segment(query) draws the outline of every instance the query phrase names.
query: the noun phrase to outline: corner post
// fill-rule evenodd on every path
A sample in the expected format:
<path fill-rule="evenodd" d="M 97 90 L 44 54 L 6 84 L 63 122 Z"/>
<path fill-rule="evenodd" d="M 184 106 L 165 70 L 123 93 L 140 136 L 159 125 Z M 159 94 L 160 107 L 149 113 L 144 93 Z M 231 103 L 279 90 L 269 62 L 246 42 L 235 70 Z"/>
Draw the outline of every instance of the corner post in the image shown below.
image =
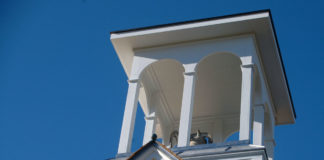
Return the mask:
<path fill-rule="evenodd" d="M 251 105 L 252 97 L 253 75 L 253 72 L 254 64 L 252 63 L 250 64 L 245 64 L 241 65 L 242 75 L 241 97 L 240 117 L 240 123 L 239 136 L 239 140 L 247 140 L 250 142 L 251 121 L 251 113 L 252 109 Z"/>
<path fill-rule="evenodd" d="M 149 142 L 150 140 L 151 142 L 151 137 L 152 137 L 155 131 L 156 123 L 156 117 L 155 112 L 152 112 L 150 115 L 145 117 L 145 122 L 146 122 L 144 134 L 143 141 L 143 145 Z"/>
<path fill-rule="evenodd" d="M 118 150 L 118 154 L 127 153 L 129 153 L 131 150 L 132 141 L 134 128 L 135 122 L 136 113 L 138 105 L 138 99 L 139 93 L 140 83 L 139 79 L 133 79 L 128 81 L 129 83 L 128 91 L 127 96 L 122 126 Z"/>

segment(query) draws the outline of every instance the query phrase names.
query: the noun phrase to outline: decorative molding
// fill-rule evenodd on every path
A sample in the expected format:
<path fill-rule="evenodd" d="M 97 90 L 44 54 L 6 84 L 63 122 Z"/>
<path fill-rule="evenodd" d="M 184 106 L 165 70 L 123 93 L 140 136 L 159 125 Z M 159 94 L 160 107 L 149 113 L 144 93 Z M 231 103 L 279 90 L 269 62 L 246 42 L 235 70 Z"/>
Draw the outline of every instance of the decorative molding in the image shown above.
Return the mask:
<path fill-rule="evenodd" d="M 244 68 L 255 68 L 257 66 L 253 63 L 249 63 L 251 64 L 242 64 L 241 67 Z"/>
<path fill-rule="evenodd" d="M 128 83 L 137 83 L 141 80 L 137 78 L 138 79 L 130 79 L 129 78 Z"/>
<path fill-rule="evenodd" d="M 148 120 L 155 120 L 156 118 L 155 114 L 154 116 L 145 116 L 145 118 L 143 119 Z"/>
<path fill-rule="evenodd" d="M 197 76 L 196 71 L 188 71 L 190 72 L 185 72 L 182 74 L 186 75 L 190 75 Z"/>

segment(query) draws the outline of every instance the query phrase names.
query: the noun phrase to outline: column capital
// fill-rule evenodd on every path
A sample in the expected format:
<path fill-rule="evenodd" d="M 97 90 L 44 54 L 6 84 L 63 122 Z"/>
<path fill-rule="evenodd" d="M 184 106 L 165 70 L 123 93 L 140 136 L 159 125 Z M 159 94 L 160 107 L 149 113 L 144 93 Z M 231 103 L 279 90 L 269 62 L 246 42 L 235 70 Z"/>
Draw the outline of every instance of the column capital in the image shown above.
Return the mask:
<path fill-rule="evenodd" d="M 191 75 L 196 76 L 196 71 L 188 71 L 190 72 L 185 72 L 182 74 L 187 75 Z"/>
<path fill-rule="evenodd" d="M 146 120 L 155 120 L 156 119 L 156 115 L 154 114 L 146 116 L 143 118 Z"/>
<path fill-rule="evenodd" d="M 140 82 L 140 79 L 138 78 L 134 79 L 129 79 L 127 80 L 129 84 L 130 83 L 136 83 Z"/>
<path fill-rule="evenodd" d="M 247 64 L 243 64 L 242 63 L 241 68 L 255 68 L 255 64 L 253 63 L 248 63 Z"/>
<path fill-rule="evenodd" d="M 185 70 L 183 74 L 186 75 L 194 75 L 195 77 L 196 73 L 196 69 L 195 71 L 197 64 L 198 63 L 190 63 L 192 64 L 187 64 L 183 65 Z"/>

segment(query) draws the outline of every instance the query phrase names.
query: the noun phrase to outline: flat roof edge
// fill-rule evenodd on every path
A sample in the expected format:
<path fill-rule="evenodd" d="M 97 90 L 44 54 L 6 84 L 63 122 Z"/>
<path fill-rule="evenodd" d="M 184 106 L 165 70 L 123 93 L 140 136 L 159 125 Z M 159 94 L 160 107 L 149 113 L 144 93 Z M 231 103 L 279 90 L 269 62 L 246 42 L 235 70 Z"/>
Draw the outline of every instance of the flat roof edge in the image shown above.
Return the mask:
<path fill-rule="evenodd" d="M 253 14 L 264 13 L 269 13 L 269 14 L 271 18 L 271 13 L 270 9 L 262 9 L 264 10 L 260 10 L 248 12 L 234 14 L 221 16 L 214 17 L 208 18 L 198 19 L 185 21 L 172 23 L 162 24 L 150 26 L 145 27 L 141 27 L 132 29 L 120 30 L 110 32 L 110 34 L 119 34 L 129 32 L 137 31 L 141 31 L 151 29 L 155 29 L 165 27 L 169 27 L 174 26 L 187 24 L 201 22 L 213 20 L 217 20 L 222 19 L 235 17 L 240 16 L 245 16 Z"/>

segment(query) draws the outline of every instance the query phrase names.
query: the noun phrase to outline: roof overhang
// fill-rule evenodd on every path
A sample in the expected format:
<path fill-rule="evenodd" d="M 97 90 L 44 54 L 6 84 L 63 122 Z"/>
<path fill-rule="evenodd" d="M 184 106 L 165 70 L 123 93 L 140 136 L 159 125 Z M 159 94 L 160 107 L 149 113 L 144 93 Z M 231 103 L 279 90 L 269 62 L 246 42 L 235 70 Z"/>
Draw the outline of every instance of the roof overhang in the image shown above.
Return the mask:
<path fill-rule="evenodd" d="M 212 18 L 162 25 L 128 30 L 111 32 L 111 40 L 127 75 L 130 75 L 132 63 L 134 55 L 134 49 L 143 48 L 193 41 L 236 35 L 251 33 L 255 34 L 256 39 L 259 51 L 260 51 L 260 58 L 264 68 L 266 79 L 267 80 L 275 109 L 276 124 L 291 124 L 295 122 L 296 115 L 294 109 L 284 68 L 271 15 L 270 10 L 262 10 L 264 11 L 259 11 L 233 15 Z"/>

